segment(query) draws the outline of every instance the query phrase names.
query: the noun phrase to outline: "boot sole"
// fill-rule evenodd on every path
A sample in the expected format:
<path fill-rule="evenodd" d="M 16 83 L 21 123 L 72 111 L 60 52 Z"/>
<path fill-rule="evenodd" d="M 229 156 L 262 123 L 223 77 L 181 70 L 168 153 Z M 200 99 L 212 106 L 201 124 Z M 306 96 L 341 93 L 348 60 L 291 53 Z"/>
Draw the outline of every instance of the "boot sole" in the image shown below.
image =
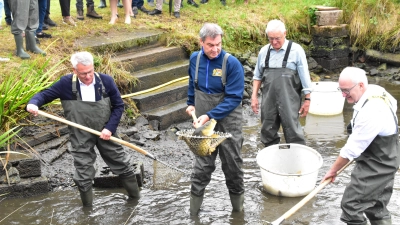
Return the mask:
<path fill-rule="evenodd" d="M 86 15 L 87 17 L 95 19 L 102 19 L 102 17 L 97 17 L 89 15 Z"/>

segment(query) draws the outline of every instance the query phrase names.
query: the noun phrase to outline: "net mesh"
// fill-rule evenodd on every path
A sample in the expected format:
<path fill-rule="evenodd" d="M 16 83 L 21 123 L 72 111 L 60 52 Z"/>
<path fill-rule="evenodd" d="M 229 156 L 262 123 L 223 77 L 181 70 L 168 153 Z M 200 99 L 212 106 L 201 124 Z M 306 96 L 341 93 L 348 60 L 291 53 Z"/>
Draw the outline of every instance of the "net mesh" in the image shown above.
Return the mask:
<path fill-rule="evenodd" d="M 153 184 L 152 188 L 156 190 L 158 190 L 165 189 L 178 182 L 181 177 L 185 174 L 185 171 L 174 168 L 171 166 L 163 162 L 158 160 L 154 160 L 153 163 L 153 171 L 154 169 L 153 178 Z"/>
<path fill-rule="evenodd" d="M 177 134 L 179 138 L 180 139 L 185 141 L 189 148 L 195 155 L 202 156 L 207 156 L 214 152 L 217 146 L 227 138 L 229 138 L 233 136 L 229 133 L 215 132 L 213 135 L 209 136 L 197 136 L 193 135 L 193 134 L 195 130 L 194 129 L 190 129 L 188 130 L 178 131 Z"/>

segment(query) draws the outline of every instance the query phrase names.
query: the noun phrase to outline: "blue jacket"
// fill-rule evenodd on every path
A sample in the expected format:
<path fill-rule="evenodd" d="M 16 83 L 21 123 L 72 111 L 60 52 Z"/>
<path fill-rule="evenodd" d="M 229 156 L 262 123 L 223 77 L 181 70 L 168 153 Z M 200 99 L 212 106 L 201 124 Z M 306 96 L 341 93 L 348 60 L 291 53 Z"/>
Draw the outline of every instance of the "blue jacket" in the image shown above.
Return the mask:
<path fill-rule="evenodd" d="M 39 107 L 52 101 L 58 98 L 61 100 L 74 100 L 75 98 L 72 91 L 72 74 L 68 74 L 68 75 L 61 77 L 60 80 L 55 83 L 49 88 L 40 92 L 33 96 L 30 100 L 28 104 L 33 104 Z M 108 75 L 99 73 L 104 87 L 106 92 L 110 99 L 111 105 L 111 113 L 110 118 L 105 127 L 114 134 L 117 128 L 124 110 L 124 104 L 121 97 L 120 93 L 112 77 Z M 96 101 L 102 100 L 101 99 L 100 79 L 94 74 L 95 80 L 95 90 L 100 90 L 95 92 L 96 96 Z M 75 82 L 77 83 L 77 89 L 81 95 L 79 82 Z"/>
<path fill-rule="evenodd" d="M 244 69 L 238 59 L 231 55 L 228 59 L 226 70 L 226 84 L 224 89 L 220 76 L 213 76 L 214 69 L 222 69 L 223 58 L 226 52 L 222 49 L 220 54 L 215 58 L 210 60 L 202 51 L 195 52 L 190 56 L 189 75 L 189 84 L 187 105 L 191 105 L 195 106 L 194 95 L 195 86 L 194 81 L 196 65 L 197 55 L 202 54 L 200 58 L 198 76 L 198 84 L 200 91 L 210 94 L 220 93 L 224 92 L 225 94 L 224 100 L 213 109 L 206 113 L 210 119 L 213 118 L 217 120 L 224 118 L 232 112 L 242 101 L 244 88 Z"/>

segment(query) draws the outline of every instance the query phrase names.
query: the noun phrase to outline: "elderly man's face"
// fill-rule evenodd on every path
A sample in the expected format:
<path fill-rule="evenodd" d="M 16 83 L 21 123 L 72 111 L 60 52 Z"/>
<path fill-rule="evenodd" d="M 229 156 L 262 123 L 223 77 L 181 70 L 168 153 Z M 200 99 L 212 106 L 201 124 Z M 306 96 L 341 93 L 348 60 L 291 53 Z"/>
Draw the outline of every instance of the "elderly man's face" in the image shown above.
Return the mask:
<path fill-rule="evenodd" d="M 90 85 L 93 81 L 94 77 L 94 66 L 92 65 L 88 65 L 86 66 L 78 62 L 76 70 L 75 68 L 73 69 L 74 73 L 78 76 L 79 80 L 86 85 Z"/>
<path fill-rule="evenodd" d="M 365 88 L 363 83 L 362 82 L 355 84 L 348 78 L 339 78 L 339 87 L 342 92 L 343 97 L 345 97 L 348 103 L 352 104 L 357 103 L 362 96 L 365 91 Z"/>
<path fill-rule="evenodd" d="M 217 57 L 220 53 L 222 48 L 222 39 L 221 35 L 217 35 L 214 39 L 210 37 L 206 37 L 206 38 L 204 41 L 204 43 L 200 38 L 200 43 L 203 48 L 204 53 L 208 56 L 209 59 L 213 59 Z"/>
<path fill-rule="evenodd" d="M 286 30 L 285 32 L 277 31 L 269 31 L 267 35 L 269 41 L 273 48 L 278 51 L 283 45 L 285 41 L 286 34 Z"/>

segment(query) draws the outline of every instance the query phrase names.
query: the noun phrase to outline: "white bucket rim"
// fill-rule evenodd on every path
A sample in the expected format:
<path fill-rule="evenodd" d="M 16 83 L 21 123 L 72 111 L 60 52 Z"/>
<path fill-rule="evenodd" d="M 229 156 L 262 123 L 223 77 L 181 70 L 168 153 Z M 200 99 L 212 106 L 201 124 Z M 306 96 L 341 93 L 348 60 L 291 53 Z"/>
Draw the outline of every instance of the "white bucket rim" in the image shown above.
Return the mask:
<path fill-rule="evenodd" d="M 323 159 L 320 153 L 314 149 L 309 147 L 305 145 L 298 144 L 292 143 L 288 143 L 290 144 L 277 144 L 269 146 L 269 147 L 278 145 L 279 146 L 285 146 L 289 145 L 305 147 L 313 152 L 317 155 L 319 159 L 319 163 L 318 167 L 314 170 L 310 172 L 306 173 L 296 174 L 282 173 L 276 172 L 266 169 L 258 163 L 258 159 L 257 162 L 258 166 L 265 171 L 276 175 L 289 176 L 302 176 L 312 174 L 319 170 L 322 167 L 323 163 Z M 259 154 L 257 154 L 256 160 L 257 158 Z M 261 149 L 260 153 L 262 151 Z"/>

